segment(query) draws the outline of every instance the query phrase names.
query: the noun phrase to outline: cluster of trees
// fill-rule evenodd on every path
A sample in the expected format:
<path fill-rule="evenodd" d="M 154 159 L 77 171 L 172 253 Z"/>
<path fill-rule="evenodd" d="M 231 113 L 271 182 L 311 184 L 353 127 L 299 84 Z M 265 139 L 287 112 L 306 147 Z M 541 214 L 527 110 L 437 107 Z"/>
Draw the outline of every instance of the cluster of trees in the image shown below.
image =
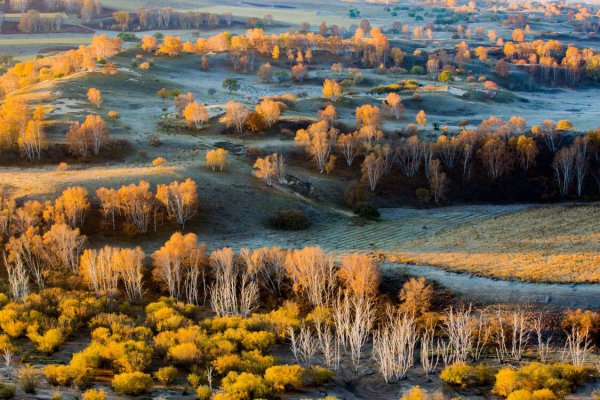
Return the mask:
<path fill-rule="evenodd" d="M 34 84 L 38 82 L 58 77 L 67 76 L 80 71 L 94 71 L 98 60 L 108 60 L 117 54 L 121 51 L 121 40 L 118 38 L 110 38 L 105 35 L 93 36 L 92 43 L 88 46 L 81 46 L 76 50 L 72 50 L 54 55 L 40 58 L 34 60 L 17 63 L 6 71 L 0 78 L 0 95 L 5 96 L 9 95 L 17 90 Z M 114 68 L 108 62 L 104 68 Z"/>
<path fill-rule="evenodd" d="M 409 124 L 400 138 L 387 137 L 382 130 L 382 108 L 367 104 L 356 108 L 356 131 L 344 134 L 335 127 L 336 113 L 333 105 L 329 105 L 319 115 L 321 120 L 297 131 L 295 140 L 311 156 L 320 172 L 330 173 L 336 166 L 337 154 L 350 168 L 357 158 L 362 158 L 361 166 L 362 178 L 373 192 L 383 176 L 393 173 L 396 166 L 401 174 L 417 181 L 423 177 L 428 181 L 430 195 L 438 203 L 449 190 L 449 176 L 457 177 L 462 184 L 468 184 L 474 176 L 485 177 L 492 183 L 516 171 L 521 171 L 526 174 L 534 172 L 543 176 L 554 175 L 561 195 L 566 196 L 574 186 L 579 197 L 583 196 L 586 179 L 594 178 L 597 183 L 600 176 L 598 161 L 600 142 L 598 132 L 592 131 L 586 136 L 570 137 L 564 133 L 574 129 L 568 120 L 557 121 L 545 120 L 541 125 L 529 127 L 523 118 L 513 116 L 507 121 L 493 116 L 483 121 L 476 130 L 463 130 L 453 137 L 445 130 L 434 142 L 418 138 L 418 125 L 424 126 L 428 118 L 422 109 L 415 117 L 417 124 Z M 382 107 L 394 115 L 399 115 L 403 108 L 401 98 L 395 93 L 389 93 Z"/>
<path fill-rule="evenodd" d="M 131 23 L 137 24 L 134 29 L 138 30 L 166 29 L 196 29 L 205 26 L 213 27 L 226 24 L 231 25 L 232 21 L 232 17 L 231 13 L 225 13 L 221 16 L 214 13 L 187 11 L 177 11 L 170 7 L 164 7 L 156 9 L 140 8 L 134 14 L 127 11 L 118 11 L 119 14 L 113 16 L 118 25 L 121 30 L 125 30 Z"/>
<path fill-rule="evenodd" d="M 45 123 L 45 113 L 43 108 L 40 104 L 32 110 L 24 98 L 19 96 L 9 96 L 5 100 L 0 109 L 0 150 L 13 150 L 18 148 L 25 157 L 31 161 L 41 159 L 42 151 L 46 146 Z"/>
<path fill-rule="evenodd" d="M 116 229 L 118 216 L 124 218 L 123 230 L 129 234 L 146 233 L 152 222 L 155 229 L 162 220 L 164 211 L 169 219 L 184 227 L 187 222 L 196 214 L 198 205 L 197 184 L 189 178 L 182 182 L 174 181 L 169 184 L 159 184 L 156 188 L 156 194 L 152 193 L 149 182 L 141 181 L 137 184 L 125 185 L 117 189 L 102 187 L 95 192 L 100 202 L 100 209 L 106 221 L 110 222 L 112 229 Z"/>
<path fill-rule="evenodd" d="M 581 78 L 583 74 L 590 79 L 596 81 L 600 80 L 600 55 L 591 48 L 580 49 L 573 45 L 564 46 L 557 40 L 536 40 L 529 42 L 524 41 L 517 29 L 513 35 L 513 39 L 522 39 L 515 42 L 508 42 L 504 43 L 503 51 L 505 58 L 497 62 L 496 69 L 498 74 L 505 79 L 509 74 L 503 63 L 508 61 L 518 65 L 525 65 L 529 70 L 530 74 L 544 80 L 555 82 L 562 76 L 563 80 L 571 85 L 575 85 Z"/>
<path fill-rule="evenodd" d="M 63 21 L 63 15 L 59 13 L 48 15 L 42 15 L 36 10 L 30 10 L 21 15 L 18 26 L 19 31 L 25 33 L 50 32 L 55 32 L 60 31 Z"/>

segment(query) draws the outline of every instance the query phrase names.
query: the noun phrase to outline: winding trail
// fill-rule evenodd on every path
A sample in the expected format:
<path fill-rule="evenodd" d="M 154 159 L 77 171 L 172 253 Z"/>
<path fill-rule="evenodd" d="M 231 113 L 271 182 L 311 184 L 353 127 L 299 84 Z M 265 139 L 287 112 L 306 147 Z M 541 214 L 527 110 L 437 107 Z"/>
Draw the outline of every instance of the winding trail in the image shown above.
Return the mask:
<path fill-rule="evenodd" d="M 600 284 L 573 284 L 539 283 L 496 279 L 461 273 L 447 271 L 436 267 L 385 262 L 381 267 L 385 269 L 395 269 L 415 277 L 423 277 L 436 282 L 454 292 L 478 302 L 498 303 L 543 304 L 550 306 L 562 307 L 595 308 L 600 307 Z"/>

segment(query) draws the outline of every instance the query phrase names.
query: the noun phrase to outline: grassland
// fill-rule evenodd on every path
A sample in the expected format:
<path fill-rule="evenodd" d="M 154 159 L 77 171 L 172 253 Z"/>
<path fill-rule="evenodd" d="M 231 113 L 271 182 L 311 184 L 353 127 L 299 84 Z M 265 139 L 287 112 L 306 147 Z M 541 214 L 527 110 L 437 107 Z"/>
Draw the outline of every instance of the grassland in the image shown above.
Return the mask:
<path fill-rule="evenodd" d="M 565 282 L 600 282 L 600 210 L 599 205 L 587 205 L 583 206 L 559 206 L 535 208 L 451 229 L 430 237 L 405 243 L 390 258 L 395 262 L 438 266 L 449 270 L 465 272 L 506 279 L 514 279 L 530 281 Z"/>

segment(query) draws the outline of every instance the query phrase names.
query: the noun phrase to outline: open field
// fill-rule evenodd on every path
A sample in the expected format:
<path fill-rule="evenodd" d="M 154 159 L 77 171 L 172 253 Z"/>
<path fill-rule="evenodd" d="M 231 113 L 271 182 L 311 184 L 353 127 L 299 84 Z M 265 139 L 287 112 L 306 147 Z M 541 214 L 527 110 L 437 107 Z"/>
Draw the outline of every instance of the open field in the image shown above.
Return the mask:
<path fill-rule="evenodd" d="M 567 206 L 537 207 L 516 213 L 452 229 L 430 237 L 402 244 L 399 249 L 390 255 L 390 259 L 402 263 L 432 265 L 455 271 L 459 271 L 500 278 L 530 281 L 565 282 L 600 282 L 600 229 L 598 222 L 600 215 L 600 207 L 596 205 L 588 206 Z"/>

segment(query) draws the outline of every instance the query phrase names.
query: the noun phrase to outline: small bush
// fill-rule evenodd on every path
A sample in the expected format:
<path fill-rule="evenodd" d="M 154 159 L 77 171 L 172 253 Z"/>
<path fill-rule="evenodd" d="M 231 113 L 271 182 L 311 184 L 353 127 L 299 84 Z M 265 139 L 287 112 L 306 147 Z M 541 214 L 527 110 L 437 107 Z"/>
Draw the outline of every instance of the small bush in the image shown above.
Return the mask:
<path fill-rule="evenodd" d="M 226 377 L 222 379 L 221 386 L 224 392 L 223 394 L 218 394 L 215 398 L 215 400 L 223 400 L 232 398 L 237 399 L 268 398 L 267 396 L 270 392 L 269 388 L 265 380 L 260 376 L 249 373 L 243 373 L 239 374 L 235 372 L 229 372 Z"/>
<path fill-rule="evenodd" d="M 313 366 L 306 371 L 306 375 L 315 385 L 319 386 L 331 380 L 335 374 L 334 371 L 324 367 L 318 366 Z"/>
<path fill-rule="evenodd" d="M 532 400 L 532 394 L 530 391 L 521 389 L 522 390 L 517 390 L 511 393 L 507 398 L 507 400 Z"/>
<path fill-rule="evenodd" d="M 380 215 L 380 214 L 377 209 L 370 205 L 366 203 L 362 203 L 357 206 L 354 210 L 354 214 L 361 218 L 368 219 L 378 219 Z"/>
<path fill-rule="evenodd" d="M 297 390 L 303 386 L 303 379 L 304 369 L 298 365 L 281 365 L 268 368 L 265 372 L 264 376 L 265 380 L 273 390 L 281 392 L 292 389 Z"/>
<path fill-rule="evenodd" d="M 442 71 L 438 76 L 437 78 L 439 82 L 448 82 L 453 80 L 453 76 L 451 71 L 449 71 L 445 70 L 447 71 Z"/>
<path fill-rule="evenodd" d="M 150 375 L 140 372 L 134 372 L 130 373 L 124 373 L 115 375 L 112 381 L 112 386 L 114 390 L 120 393 L 130 395 L 137 395 L 145 392 L 153 386 L 153 381 Z"/>
<path fill-rule="evenodd" d="M 448 383 L 455 385 L 465 386 L 467 377 L 471 370 L 469 366 L 466 363 L 458 361 L 444 368 L 440 374 L 440 379 Z"/>
<path fill-rule="evenodd" d="M 0 384 L 0 399 L 10 399 L 14 397 L 15 396 L 16 388 L 14 385 L 4 384 Z"/>
<path fill-rule="evenodd" d="M 154 373 L 155 378 L 164 385 L 168 386 L 176 380 L 178 372 L 176 368 L 172 366 L 166 366 L 168 367 L 163 367 Z"/>
<path fill-rule="evenodd" d="M 21 388 L 25 393 L 30 394 L 35 393 L 36 386 L 38 385 L 40 376 L 39 372 L 34 368 L 30 366 L 25 366 L 20 369 L 18 376 L 18 381 Z"/>
<path fill-rule="evenodd" d="M 120 114 L 116 111 L 112 110 L 108 112 L 108 117 L 112 119 L 118 119 L 120 118 Z"/>
<path fill-rule="evenodd" d="M 310 222 L 307 216 L 299 210 L 284 210 L 278 212 L 272 217 L 268 220 L 268 225 L 274 229 L 283 230 L 302 230 L 306 229 L 310 226 Z"/>
<path fill-rule="evenodd" d="M 210 387 L 206 385 L 202 385 L 196 388 L 196 397 L 201 400 L 208 400 L 210 399 L 212 395 L 212 391 Z"/>
<path fill-rule="evenodd" d="M 149 137 L 149 141 L 151 146 L 156 147 L 160 146 L 162 143 L 162 142 L 159 135 L 157 134 L 153 134 Z"/>
<path fill-rule="evenodd" d="M 166 164 L 166 159 L 162 157 L 158 157 L 152 161 L 152 165 L 155 167 L 161 167 Z"/>
<path fill-rule="evenodd" d="M 59 172 L 63 172 L 68 170 L 69 168 L 68 164 L 66 162 L 62 162 L 58 164 L 57 169 Z"/>
<path fill-rule="evenodd" d="M 105 400 L 106 398 L 106 394 L 103 390 L 99 390 L 91 389 L 83 393 L 82 398 L 84 400 Z"/>

